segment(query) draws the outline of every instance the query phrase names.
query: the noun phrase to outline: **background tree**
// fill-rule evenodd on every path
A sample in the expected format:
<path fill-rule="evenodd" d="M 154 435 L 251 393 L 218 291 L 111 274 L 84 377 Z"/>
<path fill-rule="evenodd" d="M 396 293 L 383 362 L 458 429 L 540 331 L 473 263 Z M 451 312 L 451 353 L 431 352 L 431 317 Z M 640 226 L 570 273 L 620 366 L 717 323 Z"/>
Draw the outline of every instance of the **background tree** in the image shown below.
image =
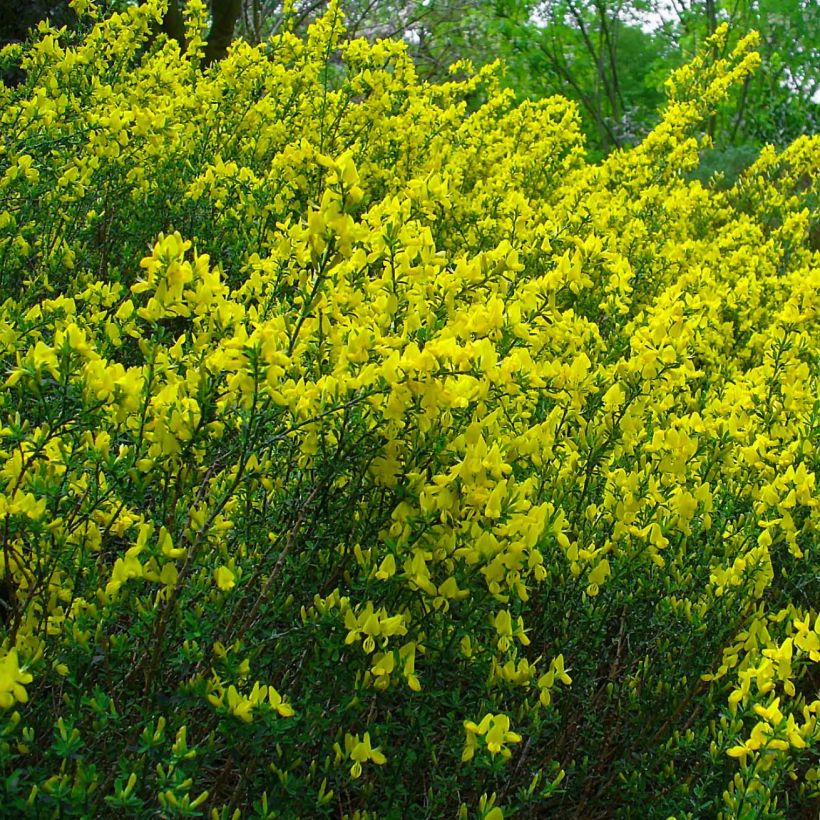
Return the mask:
<path fill-rule="evenodd" d="M 619 0 L 608 2 L 604 0 L 550 0 L 538 3 L 504 0 L 498 7 L 497 19 L 493 25 L 501 52 L 508 66 L 508 82 L 522 90 L 525 97 L 538 97 L 560 93 L 578 102 L 586 116 L 590 140 L 603 152 L 638 141 L 654 121 L 656 109 L 663 99 L 659 80 L 675 62 L 674 52 L 665 39 L 641 26 L 630 3 Z"/>
<path fill-rule="evenodd" d="M 210 0 L 211 24 L 206 42 L 202 66 L 206 67 L 215 61 L 223 59 L 234 37 L 236 23 L 242 11 L 243 4 L 242 0 Z M 185 22 L 179 0 L 168 0 L 168 7 L 162 23 L 162 31 L 170 37 L 178 41 L 184 51 L 185 45 Z"/>
<path fill-rule="evenodd" d="M 56 25 L 64 25 L 72 22 L 75 18 L 68 4 L 68 0 L 31 0 L 31 2 L 21 3 L 14 0 L 0 0 L 0 48 L 25 41 L 30 30 L 43 20 L 48 19 Z M 15 85 L 23 79 L 23 73 L 14 66 L 0 69 L 0 79 L 8 85 Z"/>
<path fill-rule="evenodd" d="M 56 25 L 64 25 L 75 19 L 74 15 L 68 4 L 68 0 L 31 0 L 22 3 L 15 0 L 0 0 L 0 47 L 25 40 L 29 30 L 42 20 L 48 18 Z"/>
<path fill-rule="evenodd" d="M 730 49 L 742 32 L 757 30 L 761 36 L 758 48 L 763 64 L 719 115 L 718 127 L 723 129 L 722 139 L 733 145 L 748 140 L 760 143 L 769 142 L 782 147 L 800 134 L 817 131 L 820 96 L 820 6 L 812 0 L 739 0 L 723 3 L 678 0 L 669 6 L 654 0 L 654 14 L 661 20 L 683 63 L 694 53 L 716 20 L 729 22 L 731 35 L 726 47 Z"/>
<path fill-rule="evenodd" d="M 421 74 L 432 79 L 446 77 L 448 65 L 466 57 L 482 64 L 496 59 L 497 38 L 491 36 L 492 22 L 497 16 L 496 3 L 491 0 L 341 0 L 348 38 L 363 37 L 371 41 L 397 37 L 405 40 Z M 328 0 L 299 0 L 286 4 L 279 0 L 243 0 L 237 27 L 238 33 L 250 42 L 257 43 L 279 30 L 285 20 L 287 7 L 288 24 L 294 31 L 301 32 L 328 9 Z"/>
<path fill-rule="evenodd" d="M 508 81 L 524 96 L 538 97 L 557 92 L 576 100 L 586 116 L 591 147 L 604 152 L 639 139 L 655 121 L 655 111 L 662 97 L 662 79 L 670 70 L 688 61 L 721 22 L 730 24 L 730 37 L 721 52 L 726 53 L 750 30 L 760 31 L 761 68 L 707 121 L 706 129 L 717 145 L 709 160 L 717 167 L 727 164 L 730 177 L 767 142 L 782 148 L 800 134 L 817 131 L 820 96 L 820 6 L 812 0 L 570 0 L 499 0 L 486 29 L 496 51 L 508 65 Z"/>
<path fill-rule="evenodd" d="M 747 31 L 756 30 L 761 34 L 758 49 L 762 64 L 727 100 L 707 123 L 715 146 L 704 155 L 699 174 L 705 177 L 720 171 L 729 182 L 752 161 L 765 143 L 783 148 L 803 133 L 816 133 L 820 119 L 820 6 L 813 0 L 730 0 L 650 0 L 639 13 L 668 44 L 677 65 L 685 62 L 694 54 L 718 22 L 728 22 L 731 33 L 722 52 L 727 52 Z"/>

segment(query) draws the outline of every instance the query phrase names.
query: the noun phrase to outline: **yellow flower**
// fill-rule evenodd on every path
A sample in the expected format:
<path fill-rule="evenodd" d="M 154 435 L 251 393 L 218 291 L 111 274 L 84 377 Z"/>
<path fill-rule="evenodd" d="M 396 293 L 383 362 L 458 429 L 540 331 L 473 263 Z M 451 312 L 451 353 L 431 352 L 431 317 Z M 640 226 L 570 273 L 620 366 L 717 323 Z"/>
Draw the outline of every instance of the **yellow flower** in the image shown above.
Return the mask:
<path fill-rule="evenodd" d="M 281 695 L 275 690 L 273 686 L 268 686 L 268 699 L 271 707 L 282 717 L 289 717 L 294 716 L 295 712 L 292 706 L 284 702 Z"/>
<path fill-rule="evenodd" d="M 466 743 L 462 755 L 462 761 L 469 761 L 473 757 L 478 746 L 477 738 L 483 737 L 487 750 L 494 756 L 500 753 L 504 759 L 510 758 L 511 752 L 505 744 L 521 742 L 522 738 L 518 733 L 510 731 L 510 720 L 508 716 L 503 714 L 495 715 L 488 713 L 479 724 L 468 720 L 463 722 L 466 733 Z"/>
<path fill-rule="evenodd" d="M 362 739 L 360 741 L 358 734 L 354 735 L 347 734 L 345 738 L 345 747 L 348 755 L 354 762 L 350 770 L 351 777 L 355 779 L 361 775 L 362 771 L 362 764 L 368 762 L 372 762 L 378 765 L 384 765 L 386 762 L 386 758 L 379 748 L 372 748 L 369 732 L 365 732 Z"/>
<path fill-rule="evenodd" d="M 616 383 L 611 386 L 603 396 L 603 403 L 604 409 L 608 412 L 613 412 L 621 407 L 625 399 L 625 394 L 621 386 Z"/>
<path fill-rule="evenodd" d="M 236 583 L 234 572 L 225 566 L 220 566 L 214 571 L 214 575 L 217 586 L 224 591 L 228 591 L 234 588 Z"/>
<path fill-rule="evenodd" d="M 32 675 L 19 667 L 17 649 L 11 649 L 0 661 L 0 708 L 7 709 L 13 706 L 15 702 L 27 703 L 28 696 L 24 686 L 32 681 Z"/>

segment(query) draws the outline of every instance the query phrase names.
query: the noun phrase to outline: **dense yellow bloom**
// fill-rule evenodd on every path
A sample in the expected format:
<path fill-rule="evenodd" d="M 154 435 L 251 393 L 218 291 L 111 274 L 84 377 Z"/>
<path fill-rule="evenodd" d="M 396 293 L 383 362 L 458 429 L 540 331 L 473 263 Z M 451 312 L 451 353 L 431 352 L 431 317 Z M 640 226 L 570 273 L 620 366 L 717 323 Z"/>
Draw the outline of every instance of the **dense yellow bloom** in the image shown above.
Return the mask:
<path fill-rule="evenodd" d="M 340 39 L 335 3 L 302 40 L 285 30 L 257 48 L 238 41 L 222 64 L 200 71 L 205 5 L 188 1 L 186 52 L 154 32 L 165 5 L 155 1 L 106 17 L 93 2 L 74 0 L 87 28 L 82 36 L 47 28 L 21 52 L 26 79 L 17 90 L 0 86 L 0 353 L 5 371 L 0 399 L 0 497 L 3 658 L 0 662 L 0 707 L 11 710 L 0 750 L 52 803 L 77 794 L 87 815 L 140 801 L 153 813 L 207 808 L 222 817 L 237 800 L 267 806 L 267 788 L 308 817 L 340 790 L 339 805 L 370 811 L 388 779 L 422 805 L 422 768 L 474 789 L 527 738 L 527 752 L 506 773 L 528 812 L 547 813 L 550 788 L 574 790 L 587 774 L 602 782 L 617 743 L 623 784 L 652 777 L 684 804 L 692 800 L 678 764 L 733 766 L 731 780 L 705 811 L 735 811 L 745 796 L 777 801 L 787 777 L 807 800 L 815 791 L 820 705 L 809 688 L 820 659 L 820 617 L 811 593 L 817 567 L 820 271 L 813 231 L 820 140 L 807 135 L 781 153 L 769 149 L 726 190 L 691 179 L 703 148 L 697 125 L 758 62 L 749 39 L 727 52 L 722 28 L 695 63 L 675 74 L 660 122 L 640 145 L 588 163 L 576 107 L 559 97 L 515 106 L 492 66 L 437 86 L 420 81 L 402 43 Z M 119 787 L 100 776 L 112 764 L 84 729 L 124 719 L 141 722 L 121 750 Z M 54 709 L 77 712 L 84 748 L 74 750 L 71 730 L 43 755 L 26 733 L 51 737 Z M 486 818 L 504 816 L 494 799 L 474 795 Z M 564 780 L 560 761 L 571 759 L 578 776 Z"/>

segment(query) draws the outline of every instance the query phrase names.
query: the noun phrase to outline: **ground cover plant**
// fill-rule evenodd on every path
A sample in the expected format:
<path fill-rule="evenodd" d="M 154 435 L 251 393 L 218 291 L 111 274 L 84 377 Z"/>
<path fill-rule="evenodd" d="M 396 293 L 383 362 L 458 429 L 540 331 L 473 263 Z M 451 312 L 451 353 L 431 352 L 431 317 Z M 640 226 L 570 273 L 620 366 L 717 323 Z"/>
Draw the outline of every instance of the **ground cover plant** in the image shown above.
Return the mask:
<path fill-rule="evenodd" d="M 820 271 L 817 246 L 818 137 L 803 136 L 780 154 L 767 148 L 732 187 L 706 187 L 695 178 L 705 118 L 756 65 L 753 35 L 717 61 L 711 48 L 671 77 L 661 123 L 640 145 L 589 164 L 575 106 L 559 97 L 516 106 L 490 69 L 456 66 L 449 84 L 420 83 L 401 43 L 339 40 L 342 22 L 334 6 L 302 39 L 285 32 L 256 48 L 237 41 L 225 61 L 201 71 L 203 3 L 187 3 L 187 52 L 155 33 L 164 5 L 154 1 L 108 16 L 87 0 L 75 0 L 79 29 L 49 30 L 2 53 L 25 77 L 16 88 L 0 86 L 0 454 L 0 778 L 3 808 L 19 816 L 335 817 L 811 817 L 820 794 L 820 580 L 817 473 L 820 464 Z"/>

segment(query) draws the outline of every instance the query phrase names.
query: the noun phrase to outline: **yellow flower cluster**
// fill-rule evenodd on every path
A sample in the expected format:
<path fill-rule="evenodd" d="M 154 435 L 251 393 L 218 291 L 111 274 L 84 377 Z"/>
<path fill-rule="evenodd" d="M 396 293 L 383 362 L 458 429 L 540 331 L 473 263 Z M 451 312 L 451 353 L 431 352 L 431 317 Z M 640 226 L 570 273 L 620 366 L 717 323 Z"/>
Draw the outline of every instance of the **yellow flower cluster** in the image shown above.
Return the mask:
<path fill-rule="evenodd" d="M 511 750 L 504 744 L 521 742 L 522 736 L 510 730 L 510 720 L 508 716 L 503 714 L 497 715 L 487 714 L 479 724 L 469 721 L 465 721 L 464 725 L 466 732 L 466 743 L 462 756 L 462 761 L 466 762 L 472 759 L 478 745 L 478 738 L 482 738 L 491 755 L 501 754 L 503 758 L 508 759 L 512 754 Z"/>
<path fill-rule="evenodd" d="M 759 62 L 749 37 L 718 61 L 705 54 L 670 80 L 670 103 L 644 144 L 587 164 L 576 108 L 559 97 L 515 106 L 491 67 L 439 86 L 419 82 L 401 43 L 341 40 L 335 3 L 302 40 L 285 31 L 257 48 L 237 41 L 225 62 L 201 73 L 203 5 L 189 2 L 187 52 L 154 33 L 165 4 L 154 0 L 108 17 L 84 0 L 85 35 L 47 29 L 23 54 L 24 86 L 0 89 L 0 354 L 5 382 L 0 404 L 0 720 L 0 766 L 18 770 L 27 794 L 92 815 L 108 806 L 155 813 L 207 808 L 218 819 L 253 804 L 266 817 L 270 790 L 307 817 L 336 797 L 344 814 L 383 805 L 380 791 L 443 815 L 461 810 L 461 794 L 487 818 L 504 815 L 481 791 L 509 757 L 522 810 L 549 813 L 552 790 L 566 789 L 580 817 L 590 809 L 582 764 L 600 787 L 663 775 L 682 806 L 694 779 L 724 779 L 708 812 L 773 811 L 790 781 L 792 801 L 818 795 L 820 619 L 816 594 L 820 545 L 820 258 L 814 246 L 820 138 L 804 136 L 780 155 L 766 149 L 735 186 L 721 191 L 688 178 L 698 159 L 697 123 Z M 24 754 L 23 730 L 51 731 L 56 708 L 82 725 L 82 752 L 58 737 L 53 755 Z M 168 721 L 198 753 L 188 757 L 145 730 L 147 719 Z M 456 778 L 434 791 L 418 771 Z M 618 748 L 628 770 L 604 780 Z"/>
<path fill-rule="evenodd" d="M 362 764 L 370 761 L 378 765 L 384 765 L 387 761 L 385 755 L 377 748 L 372 748 L 369 732 L 365 732 L 361 740 L 358 735 L 345 734 L 344 743 L 344 753 L 338 743 L 334 745 L 337 762 L 347 758 L 354 761 L 350 771 L 351 777 L 355 779 L 362 775 Z"/>
<path fill-rule="evenodd" d="M 225 709 L 233 716 L 247 723 L 251 722 L 253 718 L 253 710 L 268 701 L 269 708 L 283 717 L 290 717 L 294 715 L 294 709 L 288 704 L 284 703 L 280 694 L 271 686 L 263 686 L 256 682 L 248 695 L 244 695 L 233 685 L 229 685 L 226 689 L 216 677 L 212 683 L 212 691 L 208 696 L 208 701 L 218 709 Z"/>

